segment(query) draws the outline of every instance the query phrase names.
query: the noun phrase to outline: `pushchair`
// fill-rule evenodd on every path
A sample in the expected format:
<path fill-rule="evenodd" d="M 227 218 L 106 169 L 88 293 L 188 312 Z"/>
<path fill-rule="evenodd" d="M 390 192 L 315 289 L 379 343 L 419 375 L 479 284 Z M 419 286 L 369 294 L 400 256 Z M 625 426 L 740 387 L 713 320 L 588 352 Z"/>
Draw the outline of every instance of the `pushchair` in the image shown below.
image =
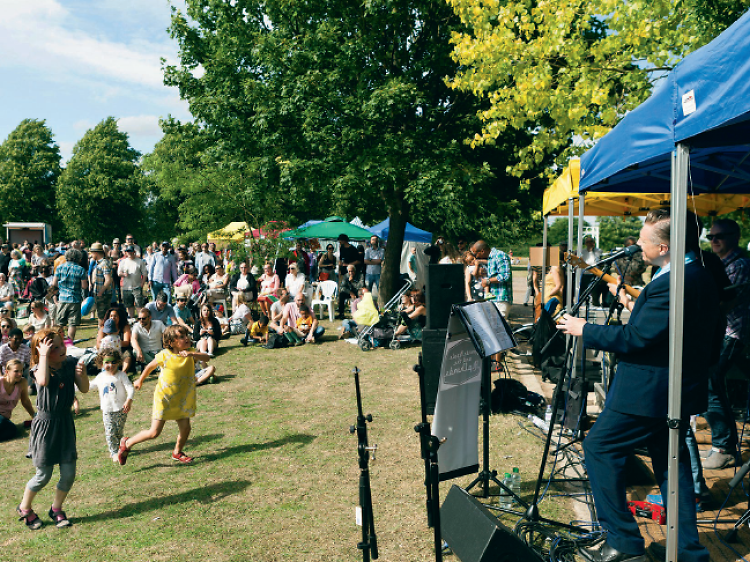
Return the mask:
<path fill-rule="evenodd" d="M 364 325 L 358 334 L 357 343 L 361 350 L 366 351 L 370 350 L 374 347 L 380 346 L 381 342 L 389 341 L 389 347 L 394 350 L 400 348 L 402 342 L 411 341 L 411 338 L 404 334 L 396 339 L 394 335 L 399 319 L 398 307 L 402 296 L 412 288 L 413 284 L 412 280 L 406 279 L 403 285 L 385 305 L 376 322 L 370 325 Z"/>

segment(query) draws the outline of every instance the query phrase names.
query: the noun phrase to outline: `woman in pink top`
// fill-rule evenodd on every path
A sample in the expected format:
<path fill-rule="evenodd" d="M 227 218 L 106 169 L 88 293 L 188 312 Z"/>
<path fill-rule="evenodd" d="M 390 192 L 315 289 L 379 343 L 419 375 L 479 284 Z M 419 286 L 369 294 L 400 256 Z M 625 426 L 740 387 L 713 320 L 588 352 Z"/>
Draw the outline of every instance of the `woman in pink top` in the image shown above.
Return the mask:
<path fill-rule="evenodd" d="M 264 272 L 259 279 L 260 285 L 260 292 L 257 299 L 262 311 L 265 315 L 270 317 L 270 306 L 279 299 L 277 297 L 277 292 L 280 286 L 280 280 L 278 275 L 274 273 L 271 264 L 264 264 Z"/>
<path fill-rule="evenodd" d="M 24 366 L 21 361 L 13 359 L 6 364 L 4 376 L 0 377 L 0 442 L 12 439 L 17 436 L 17 428 L 10 420 L 13 409 L 17 406 L 19 399 L 23 406 L 32 418 L 36 415 L 29 396 L 27 381 L 23 377 L 23 370 Z"/>

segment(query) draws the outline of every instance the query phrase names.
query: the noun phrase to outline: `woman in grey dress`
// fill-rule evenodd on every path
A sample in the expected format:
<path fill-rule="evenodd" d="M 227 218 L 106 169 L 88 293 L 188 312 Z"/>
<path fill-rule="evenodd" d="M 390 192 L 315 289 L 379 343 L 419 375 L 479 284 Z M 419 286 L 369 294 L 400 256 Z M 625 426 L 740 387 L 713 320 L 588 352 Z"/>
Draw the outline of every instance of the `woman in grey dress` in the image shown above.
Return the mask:
<path fill-rule="evenodd" d="M 29 529 L 36 530 L 42 526 L 42 522 L 32 509 L 32 502 L 37 494 L 51 479 L 54 465 L 60 465 L 60 476 L 49 515 L 56 527 L 65 527 L 71 524 L 61 507 L 75 479 L 77 457 L 75 427 L 71 411 L 76 385 L 83 394 L 89 391 L 89 379 L 75 358 L 66 356 L 66 349 L 59 329 L 49 328 L 37 332 L 32 339 L 31 359 L 38 391 L 37 400 L 37 414 L 32 423 L 29 450 L 37 473 L 26 485 L 23 498 L 17 509 L 20 520 L 24 520 Z"/>

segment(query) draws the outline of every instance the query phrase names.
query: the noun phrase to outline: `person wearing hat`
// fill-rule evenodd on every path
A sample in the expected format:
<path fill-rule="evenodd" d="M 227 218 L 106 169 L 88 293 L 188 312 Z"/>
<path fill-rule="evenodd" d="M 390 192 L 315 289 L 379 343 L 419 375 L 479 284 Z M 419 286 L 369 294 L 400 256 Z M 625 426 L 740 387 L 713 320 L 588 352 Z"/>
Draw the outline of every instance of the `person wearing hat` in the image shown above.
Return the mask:
<path fill-rule="evenodd" d="M 149 264 L 149 282 L 153 299 L 156 300 L 156 296 L 160 293 L 164 293 L 169 303 L 171 299 L 171 287 L 178 278 L 176 261 L 174 257 L 170 252 L 170 242 L 164 241 L 161 246 L 161 253 L 154 254 Z"/>
<path fill-rule="evenodd" d="M 105 315 L 112 301 L 112 269 L 108 260 L 105 255 L 103 244 L 96 242 L 91 245 L 89 250 L 95 262 L 91 275 L 92 287 L 92 295 L 95 300 L 95 305 L 99 327 L 102 327 L 106 318 Z"/>
<path fill-rule="evenodd" d="M 125 247 L 125 257 L 119 263 L 117 272 L 121 282 L 122 302 L 127 309 L 130 316 L 135 316 L 135 309 L 141 310 L 144 304 L 143 285 L 148 282 L 148 268 L 145 260 L 138 256 L 134 246 L 130 245 Z"/>

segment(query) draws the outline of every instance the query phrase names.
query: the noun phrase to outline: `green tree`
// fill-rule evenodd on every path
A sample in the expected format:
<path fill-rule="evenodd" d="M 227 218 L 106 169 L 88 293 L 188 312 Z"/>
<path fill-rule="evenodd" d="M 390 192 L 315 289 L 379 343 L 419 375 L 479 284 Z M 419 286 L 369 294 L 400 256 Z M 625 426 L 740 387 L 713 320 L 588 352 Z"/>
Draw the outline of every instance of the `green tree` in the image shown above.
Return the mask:
<path fill-rule="evenodd" d="M 55 202 L 55 185 L 61 172 L 60 163 L 61 158 L 58 145 L 54 142 L 52 133 L 44 120 L 24 119 L 0 146 L 0 221 L 30 221 L 51 223 L 54 232 L 60 227 Z"/>
<path fill-rule="evenodd" d="M 451 86 L 460 91 L 474 93 L 490 105 L 479 113 L 483 126 L 469 140 L 472 145 L 490 144 L 508 129 L 533 131 L 527 142 L 518 145 L 509 172 L 519 177 L 548 156 L 564 167 L 570 157 L 580 154 L 595 140 L 608 132 L 624 115 L 648 97 L 653 83 L 691 51 L 706 43 L 742 14 L 748 5 L 748 0 L 629 0 L 592 0 L 585 2 L 578 0 L 448 0 L 467 29 L 453 33 L 454 57 L 462 66 L 450 80 Z"/>
<path fill-rule="evenodd" d="M 599 246 L 602 250 L 607 251 L 624 246 L 624 242 L 627 237 L 632 236 L 639 237 L 640 230 L 644 223 L 637 217 L 628 217 L 600 217 L 598 222 L 600 230 L 599 239 Z"/>
<path fill-rule="evenodd" d="M 480 125 L 476 115 L 481 103 L 470 94 L 449 89 L 443 79 L 458 68 L 450 56 L 449 34 L 461 24 L 446 4 L 429 0 L 376 0 L 363 3 L 240 0 L 230 3 L 211 0 L 187 0 L 187 14 L 175 11 L 170 31 L 180 44 L 181 66 L 166 66 L 166 84 L 177 86 L 200 127 L 212 140 L 224 167 L 245 174 L 239 189 L 270 192 L 289 214 L 269 218 L 294 217 L 299 221 L 331 215 L 359 216 L 368 223 L 390 216 L 391 226 L 382 282 L 383 296 L 391 294 L 397 274 L 404 228 L 407 219 L 425 228 L 436 226 L 447 234 L 504 222 L 508 215 L 527 213 L 519 196 L 519 180 L 505 178 L 504 169 L 495 169 L 497 146 L 472 150 L 461 141 Z"/>
<path fill-rule="evenodd" d="M 57 187 L 57 206 L 69 236 L 81 237 L 89 241 L 110 239 L 116 236 L 122 236 L 129 231 L 139 232 L 143 206 L 143 178 L 137 163 L 140 156 L 139 152 L 130 147 L 127 134 L 118 130 L 116 119 L 108 117 L 84 134 L 83 138 L 74 146 L 72 158 L 60 176 Z"/>
<path fill-rule="evenodd" d="M 548 245 L 552 246 L 561 244 L 562 243 L 567 243 L 568 239 L 568 229 L 569 221 L 567 217 L 559 218 L 550 224 L 548 231 Z M 577 237 L 579 218 L 574 218 L 574 241 Z M 590 226 L 589 221 L 584 221 L 584 227 Z"/>

